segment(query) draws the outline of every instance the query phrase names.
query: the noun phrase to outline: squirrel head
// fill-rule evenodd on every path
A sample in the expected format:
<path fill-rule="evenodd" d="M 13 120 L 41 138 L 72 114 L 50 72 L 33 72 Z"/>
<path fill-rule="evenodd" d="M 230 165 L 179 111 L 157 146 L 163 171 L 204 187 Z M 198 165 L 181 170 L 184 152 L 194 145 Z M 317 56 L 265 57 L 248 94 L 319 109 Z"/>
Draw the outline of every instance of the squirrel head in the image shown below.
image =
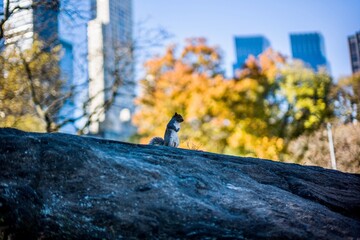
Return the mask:
<path fill-rule="evenodd" d="M 173 117 L 176 121 L 180 123 L 184 121 L 183 117 L 179 114 L 175 112 L 174 116 Z"/>

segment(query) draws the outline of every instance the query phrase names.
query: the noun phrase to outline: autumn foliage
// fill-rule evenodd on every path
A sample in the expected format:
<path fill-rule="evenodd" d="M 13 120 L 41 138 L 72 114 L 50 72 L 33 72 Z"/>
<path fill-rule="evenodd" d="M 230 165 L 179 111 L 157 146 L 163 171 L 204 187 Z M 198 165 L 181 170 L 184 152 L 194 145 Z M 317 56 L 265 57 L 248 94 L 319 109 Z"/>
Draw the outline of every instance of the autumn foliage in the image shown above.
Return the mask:
<path fill-rule="evenodd" d="M 134 119 L 142 143 L 147 143 L 152 136 L 162 136 L 167 123 L 175 111 L 181 113 L 185 118 L 180 135 L 182 148 L 193 148 L 221 153 L 233 154 L 281 160 L 286 153 L 289 142 L 300 135 L 317 129 L 326 118 L 331 116 L 331 105 L 328 97 L 331 85 L 331 78 L 324 72 L 317 73 L 304 67 L 301 63 L 287 63 L 286 59 L 278 53 L 269 49 L 257 58 L 251 56 L 247 61 L 244 68 L 235 79 L 228 79 L 224 77 L 223 72 L 221 54 L 218 48 L 208 46 L 205 39 L 190 39 L 186 44 L 181 53 L 177 55 L 175 46 L 168 47 L 164 55 L 150 60 L 145 64 L 146 76 L 141 82 L 143 91 L 137 100 L 139 110 Z"/>
<path fill-rule="evenodd" d="M 49 118 L 55 118 L 59 110 L 59 105 L 57 101 L 62 95 L 61 89 L 63 83 L 60 78 L 60 70 L 58 65 L 59 59 L 59 47 L 55 47 L 49 51 L 44 51 L 44 44 L 37 40 L 35 40 L 30 49 L 23 50 L 15 44 L 0 52 L 0 127 L 11 127 L 29 131 L 38 131 L 42 132 L 52 128 L 52 125 L 47 125 L 44 119 Z"/>

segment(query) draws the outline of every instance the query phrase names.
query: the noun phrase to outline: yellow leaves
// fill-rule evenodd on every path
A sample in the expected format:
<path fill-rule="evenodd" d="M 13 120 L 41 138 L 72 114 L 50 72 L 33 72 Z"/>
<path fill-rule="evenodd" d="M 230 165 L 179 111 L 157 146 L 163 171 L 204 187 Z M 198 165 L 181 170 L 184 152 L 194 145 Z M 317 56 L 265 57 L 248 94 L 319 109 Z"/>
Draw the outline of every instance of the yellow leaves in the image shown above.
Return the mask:
<path fill-rule="evenodd" d="M 43 132 L 45 132 L 45 125 L 44 121 L 43 121 L 37 117 L 30 114 L 26 114 L 24 115 L 18 116 L 14 115 L 10 115 L 0 116 L 0 127 L 3 128 L 8 127 L 15 128 L 26 131 Z"/>
<path fill-rule="evenodd" d="M 256 89 L 258 85 L 257 81 L 253 79 L 249 78 L 246 78 L 239 81 L 238 80 L 234 86 L 234 90 L 238 92 L 238 93 L 243 92 L 245 92 L 249 90 L 256 90 Z"/>
<path fill-rule="evenodd" d="M 228 144 L 233 148 L 238 148 L 240 145 L 243 149 L 243 152 L 247 154 L 244 155 L 251 157 L 256 157 L 269 159 L 278 160 L 279 156 L 282 152 L 284 147 L 284 143 L 283 139 L 275 137 L 269 137 L 265 136 L 259 137 L 243 130 L 241 128 L 237 127 L 229 139 Z"/>
<path fill-rule="evenodd" d="M 269 48 L 263 53 L 259 56 L 259 64 L 261 69 L 261 73 L 265 75 L 271 84 L 274 82 L 275 78 L 279 71 L 278 66 L 280 64 L 284 64 L 285 62 L 285 58 L 280 54 Z"/>
<path fill-rule="evenodd" d="M 165 55 L 161 57 L 156 57 L 145 63 L 144 66 L 146 68 L 147 72 L 149 75 L 153 75 L 155 77 L 162 73 L 162 72 L 166 71 L 174 66 L 175 60 L 174 54 L 175 48 L 175 46 L 169 46 L 166 50 Z"/>
<path fill-rule="evenodd" d="M 350 107 L 351 111 L 356 111 L 356 118 L 359 122 L 360 120 L 360 72 L 358 72 L 349 77 L 344 78 L 340 80 L 338 85 L 337 94 L 341 94 L 345 101 L 344 103 L 346 103 L 346 101 L 349 101 L 353 106 Z"/>
<path fill-rule="evenodd" d="M 25 130 L 32 131 L 45 131 L 45 126 L 43 116 L 39 112 L 40 104 L 44 109 L 52 103 L 54 99 L 61 95 L 60 90 L 62 83 L 60 77 L 59 66 L 58 62 L 59 58 L 60 47 L 56 47 L 50 50 L 48 49 L 45 51 L 41 42 L 35 40 L 32 47 L 26 50 L 21 51 L 15 47 L 9 47 L 2 51 L 0 55 L 1 60 L 0 77 L 0 108 L 3 116 L 0 120 L 0 126 L 13 127 Z M 52 108 L 54 116 L 56 114 L 54 108 Z"/>
<path fill-rule="evenodd" d="M 318 123 L 319 119 L 314 115 L 310 115 L 308 119 L 306 120 L 304 124 L 305 128 L 309 129 L 310 128 L 315 124 Z"/>
<path fill-rule="evenodd" d="M 213 61 L 219 61 L 220 59 L 220 55 L 218 53 L 214 52 L 213 51 L 210 55 L 210 59 Z"/>
<path fill-rule="evenodd" d="M 205 56 L 210 56 L 209 60 L 213 61 L 217 61 L 220 59 L 220 55 L 217 49 L 209 46 L 207 44 L 207 40 L 204 38 L 190 38 L 192 39 L 187 39 L 186 42 L 187 43 L 181 55 L 182 58 L 186 58 L 187 54 L 192 53 L 196 55 L 200 60 L 202 57 L 203 61 Z M 207 62 L 203 62 L 204 65 Z"/>
<path fill-rule="evenodd" d="M 262 137 L 257 139 L 256 139 L 255 143 L 256 145 L 254 149 L 257 157 L 270 159 L 277 160 L 279 159 L 279 154 L 282 152 L 283 148 L 283 140 L 279 138 L 274 138 Z"/>

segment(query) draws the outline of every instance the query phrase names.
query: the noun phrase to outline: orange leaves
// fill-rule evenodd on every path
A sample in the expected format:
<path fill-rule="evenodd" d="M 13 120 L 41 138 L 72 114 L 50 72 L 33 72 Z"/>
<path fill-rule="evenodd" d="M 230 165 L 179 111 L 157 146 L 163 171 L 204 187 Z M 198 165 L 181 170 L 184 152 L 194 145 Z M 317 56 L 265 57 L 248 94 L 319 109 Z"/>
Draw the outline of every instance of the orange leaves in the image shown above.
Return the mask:
<path fill-rule="evenodd" d="M 285 58 L 281 54 L 276 52 L 270 48 L 259 55 L 258 59 L 251 55 L 248 58 L 245 63 L 245 68 L 239 71 L 238 72 L 237 77 L 240 79 L 248 77 L 255 78 L 260 80 L 260 79 L 265 77 L 269 83 L 273 83 L 276 76 L 279 72 L 279 67 L 285 64 Z"/>
<path fill-rule="evenodd" d="M 168 46 L 164 55 L 165 56 L 160 57 L 156 57 L 145 63 L 144 66 L 146 69 L 148 74 L 156 75 L 160 74 L 165 71 L 169 70 L 174 66 L 175 62 L 174 54 L 175 48 L 175 46 Z"/>
<path fill-rule="evenodd" d="M 182 52 L 180 60 L 184 63 L 192 67 L 195 72 L 202 73 L 206 74 L 212 77 L 220 73 L 222 69 L 220 69 L 221 57 L 219 49 L 215 47 L 211 47 L 207 45 L 206 39 L 202 38 L 187 39 L 187 44 Z"/>
<path fill-rule="evenodd" d="M 194 54 L 198 56 L 199 57 L 209 56 L 209 60 L 216 61 L 220 60 L 220 57 L 219 50 L 216 48 L 208 46 L 205 38 L 190 38 L 192 39 L 187 39 L 186 42 L 187 43 L 183 51 L 182 52 L 181 57 L 184 58 L 189 54 Z"/>
<path fill-rule="evenodd" d="M 285 58 L 280 54 L 274 51 L 270 48 L 264 52 L 264 53 L 259 56 L 259 65 L 261 66 L 261 70 L 262 74 L 266 75 L 267 78 L 271 81 L 273 81 L 279 71 L 278 67 L 279 65 L 283 65 L 285 62 Z"/>

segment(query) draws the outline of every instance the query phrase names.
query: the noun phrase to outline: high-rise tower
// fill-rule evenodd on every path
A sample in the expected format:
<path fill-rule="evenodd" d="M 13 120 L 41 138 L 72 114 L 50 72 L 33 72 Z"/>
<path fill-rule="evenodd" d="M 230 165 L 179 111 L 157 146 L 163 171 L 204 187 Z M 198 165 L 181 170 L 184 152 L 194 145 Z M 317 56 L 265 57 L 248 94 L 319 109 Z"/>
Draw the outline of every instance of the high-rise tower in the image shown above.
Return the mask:
<path fill-rule="evenodd" d="M 7 21 L 5 27 L 5 45 L 17 44 L 22 49 L 30 48 L 35 37 L 44 42 L 46 46 L 50 47 L 59 44 L 58 27 L 58 17 L 60 4 L 58 0 L 9 0 L 10 2 L 9 7 L 10 11 L 20 6 L 25 8 L 32 5 L 34 6 L 27 10 L 16 10 Z"/>
<path fill-rule="evenodd" d="M 3 16 L 4 15 L 3 0 L 0 0 L 0 13 L 2 13 L 3 15 L 0 15 L 0 20 L 2 20 Z M 1 51 L 4 45 L 4 39 L 0 39 L 0 51 Z"/>
<path fill-rule="evenodd" d="M 294 34 L 290 34 L 290 40 L 291 44 L 292 56 L 295 59 L 299 59 L 301 60 L 310 67 L 315 70 L 318 70 L 319 67 L 325 67 L 329 71 L 329 67 L 326 58 L 324 40 L 320 33 L 298 33 Z"/>
<path fill-rule="evenodd" d="M 350 58 L 352 70 L 353 73 L 360 72 L 360 31 L 353 35 L 348 37 L 348 41 L 350 54 Z"/>
<path fill-rule="evenodd" d="M 100 111 L 99 114 L 93 116 L 94 121 L 90 126 L 90 132 L 108 138 L 124 140 L 133 134 L 135 130 L 131 123 L 131 118 L 134 111 L 134 107 L 135 89 L 136 85 L 134 80 L 131 48 L 132 38 L 132 0 L 92 0 L 92 6 L 94 19 L 89 22 L 88 27 L 88 46 L 89 76 L 90 80 L 89 85 L 89 95 L 92 100 L 90 108 L 91 111 L 97 111 L 110 99 L 114 98 L 114 102 L 106 114 Z M 115 92 L 112 90 L 114 85 L 120 84 L 120 88 Z M 100 123 L 96 122 L 100 119 Z"/>
<path fill-rule="evenodd" d="M 243 66 L 247 58 L 251 55 L 255 56 L 255 57 L 265 51 L 270 45 L 268 39 L 263 36 L 259 35 L 260 36 L 239 36 L 235 37 L 236 59 L 236 63 L 233 64 L 233 68 L 234 74 L 237 69 L 241 69 Z"/>

